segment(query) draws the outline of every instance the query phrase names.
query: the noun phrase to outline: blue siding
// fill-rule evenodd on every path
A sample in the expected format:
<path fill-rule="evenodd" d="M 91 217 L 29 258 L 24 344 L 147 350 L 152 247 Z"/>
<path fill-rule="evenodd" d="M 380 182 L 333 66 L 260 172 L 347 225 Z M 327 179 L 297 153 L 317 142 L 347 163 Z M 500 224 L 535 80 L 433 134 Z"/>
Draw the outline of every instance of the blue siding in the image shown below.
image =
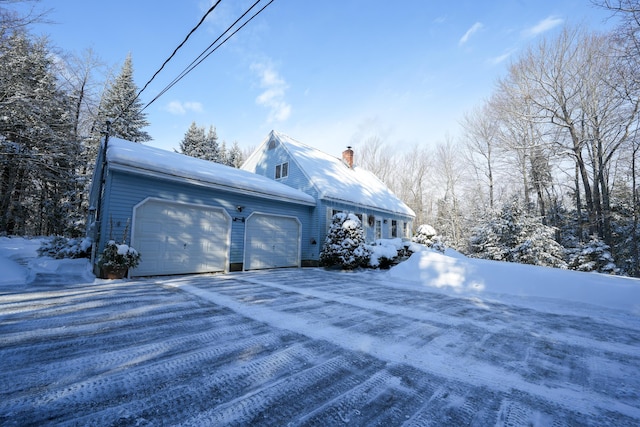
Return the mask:
<path fill-rule="evenodd" d="M 256 165 L 256 169 L 252 171 L 257 174 L 275 180 L 275 170 L 277 165 L 288 162 L 288 176 L 277 180 L 277 181 L 302 191 L 308 194 L 318 200 L 319 196 L 316 188 L 314 187 L 295 161 L 291 157 L 284 147 L 278 143 L 272 150 L 268 148 L 269 144 L 263 144 L 260 162 Z M 310 246 L 307 259 L 303 250 L 303 259 L 315 261 L 319 260 L 319 255 L 326 233 L 320 221 L 323 215 L 324 209 L 321 214 L 319 209 L 315 208 L 312 212 L 310 221 L 307 225 L 307 230 L 303 223 L 303 238 L 306 230 L 307 236 L 306 243 Z M 303 240 L 303 249 L 305 244 Z"/>
<path fill-rule="evenodd" d="M 391 220 L 398 220 L 398 237 L 402 237 L 402 223 L 412 223 L 412 217 L 389 213 L 370 208 L 363 208 L 347 203 L 343 203 L 320 199 L 317 190 L 287 151 L 280 143 L 276 142 L 275 148 L 269 149 L 269 143 L 263 145 L 260 160 L 257 164 L 254 173 L 270 178 L 275 180 L 275 171 L 276 165 L 289 162 L 289 173 L 288 177 L 276 180 L 292 187 L 303 191 L 318 200 L 318 205 L 314 212 L 311 222 L 310 236 L 317 242 L 315 255 L 314 259 L 318 259 L 321 248 L 326 237 L 331 217 L 327 210 L 334 210 L 359 214 L 364 214 L 368 217 L 372 215 L 382 221 L 387 220 L 386 224 L 382 223 L 382 238 L 391 238 Z M 365 219 L 363 226 L 365 230 L 365 239 L 369 242 L 375 241 L 375 225 L 371 228 Z"/>
<path fill-rule="evenodd" d="M 333 210 L 349 213 L 359 214 L 363 214 L 363 226 L 365 233 L 365 241 L 372 242 L 376 240 L 375 233 L 375 221 L 373 226 L 369 226 L 368 221 L 368 217 L 374 216 L 374 220 L 380 220 L 382 228 L 381 238 L 385 239 L 392 238 L 391 231 L 391 225 L 393 220 L 397 220 L 397 237 L 410 237 L 402 235 L 402 223 L 405 222 L 412 224 L 413 218 L 406 216 L 388 213 L 370 208 L 357 207 L 347 203 L 341 203 L 323 199 L 318 208 L 319 213 L 320 231 L 319 237 L 323 243 L 330 224 Z M 383 223 L 386 219 L 387 223 Z"/>
<path fill-rule="evenodd" d="M 310 243 L 310 222 L 312 207 L 272 200 L 213 189 L 208 187 L 169 180 L 116 170 L 110 170 L 105 185 L 103 205 L 109 208 L 101 211 L 101 233 L 97 251 L 101 251 L 110 236 L 117 240 L 121 240 L 128 222 L 132 220 L 134 207 L 148 197 L 160 198 L 178 202 L 191 203 L 224 208 L 232 218 L 246 218 L 254 211 L 298 217 L 302 225 L 302 237 L 301 254 L 302 260 L 317 260 L 316 250 Z M 232 221 L 230 263 L 243 263 L 245 222 Z M 128 228 L 127 242 L 131 241 L 131 227 Z M 243 206 L 243 211 L 238 213 L 237 206 Z"/>

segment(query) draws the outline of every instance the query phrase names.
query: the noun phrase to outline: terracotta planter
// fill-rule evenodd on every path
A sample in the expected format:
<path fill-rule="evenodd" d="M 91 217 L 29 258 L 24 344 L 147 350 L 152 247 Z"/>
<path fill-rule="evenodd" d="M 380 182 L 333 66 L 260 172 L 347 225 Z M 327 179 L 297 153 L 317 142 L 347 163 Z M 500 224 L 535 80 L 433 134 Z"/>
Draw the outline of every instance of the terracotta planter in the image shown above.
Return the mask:
<path fill-rule="evenodd" d="M 102 267 L 101 272 L 101 278 L 108 279 L 121 279 L 127 276 L 128 268 L 124 267 Z"/>

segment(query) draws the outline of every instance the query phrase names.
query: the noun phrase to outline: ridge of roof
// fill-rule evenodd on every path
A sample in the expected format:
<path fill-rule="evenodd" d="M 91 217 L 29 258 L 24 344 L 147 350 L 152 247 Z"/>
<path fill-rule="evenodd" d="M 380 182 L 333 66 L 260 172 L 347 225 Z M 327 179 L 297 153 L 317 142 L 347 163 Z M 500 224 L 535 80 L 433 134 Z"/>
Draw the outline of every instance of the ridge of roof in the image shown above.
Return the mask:
<path fill-rule="evenodd" d="M 348 167 L 341 158 L 335 157 L 309 145 L 303 143 L 285 134 L 272 130 L 265 140 L 266 144 L 273 138 L 277 139 L 285 148 L 318 191 L 320 198 L 351 201 L 355 204 L 416 217 L 415 212 L 402 201 L 374 174 L 359 166 Z"/>

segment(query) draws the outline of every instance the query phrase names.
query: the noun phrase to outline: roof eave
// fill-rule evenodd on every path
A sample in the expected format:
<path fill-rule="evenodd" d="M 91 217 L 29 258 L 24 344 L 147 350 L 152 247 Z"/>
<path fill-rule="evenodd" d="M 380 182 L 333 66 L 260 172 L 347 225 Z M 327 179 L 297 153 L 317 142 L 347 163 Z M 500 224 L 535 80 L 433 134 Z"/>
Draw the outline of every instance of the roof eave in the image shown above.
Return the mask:
<path fill-rule="evenodd" d="M 234 193 L 248 195 L 260 198 L 316 207 L 316 203 L 310 195 L 308 199 L 290 197 L 283 195 L 257 191 L 249 189 L 218 183 L 211 181 L 197 179 L 169 173 L 162 171 L 110 161 L 108 168 L 111 170 L 126 172 L 156 178 L 195 185 L 224 191 Z"/>

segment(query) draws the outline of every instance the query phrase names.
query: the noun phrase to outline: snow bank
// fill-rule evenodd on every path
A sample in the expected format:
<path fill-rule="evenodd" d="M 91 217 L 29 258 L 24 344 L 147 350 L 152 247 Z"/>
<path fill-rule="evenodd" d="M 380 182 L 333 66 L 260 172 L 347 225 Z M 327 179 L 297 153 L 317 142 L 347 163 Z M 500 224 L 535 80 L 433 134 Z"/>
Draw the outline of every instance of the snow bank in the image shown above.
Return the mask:
<path fill-rule="evenodd" d="M 552 268 L 444 255 L 431 251 L 416 252 L 406 261 L 392 268 L 389 273 L 391 277 L 415 282 L 424 287 L 473 296 L 485 295 L 489 296 L 510 295 L 519 297 L 553 299 L 590 304 L 626 311 L 640 315 L 640 279 L 564 270 Z"/>
<path fill-rule="evenodd" d="M 23 284 L 27 282 L 28 278 L 28 270 L 17 263 L 7 258 L 0 256 L 0 270 L 2 273 L 0 276 L 0 284 L 7 284 L 11 285 L 18 284 Z"/>
<path fill-rule="evenodd" d="M 63 276 L 83 277 L 89 283 L 94 281 L 95 277 L 91 271 L 91 266 L 89 260 L 85 258 L 71 259 L 54 259 L 50 257 L 39 257 L 37 251 L 42 244 L 43 240 L 39 238 L 31 239 L 16 237 L 0 237 L 0 285 L 25 285 L 31 282 L 37 273 L 57 274 Z"/>
<path fill-rule="evenodd" d="M 37 257 L 37 250 L 43 242 L 39 239 L 32 239 L 5 237 L 0 237 L 0 284 L 6 284 L 15 285 L 24 284 L 29 280 L 30 272 L 26 265 L 19 264 L 16 260 L 20 259 L 27 260 Z"/>

